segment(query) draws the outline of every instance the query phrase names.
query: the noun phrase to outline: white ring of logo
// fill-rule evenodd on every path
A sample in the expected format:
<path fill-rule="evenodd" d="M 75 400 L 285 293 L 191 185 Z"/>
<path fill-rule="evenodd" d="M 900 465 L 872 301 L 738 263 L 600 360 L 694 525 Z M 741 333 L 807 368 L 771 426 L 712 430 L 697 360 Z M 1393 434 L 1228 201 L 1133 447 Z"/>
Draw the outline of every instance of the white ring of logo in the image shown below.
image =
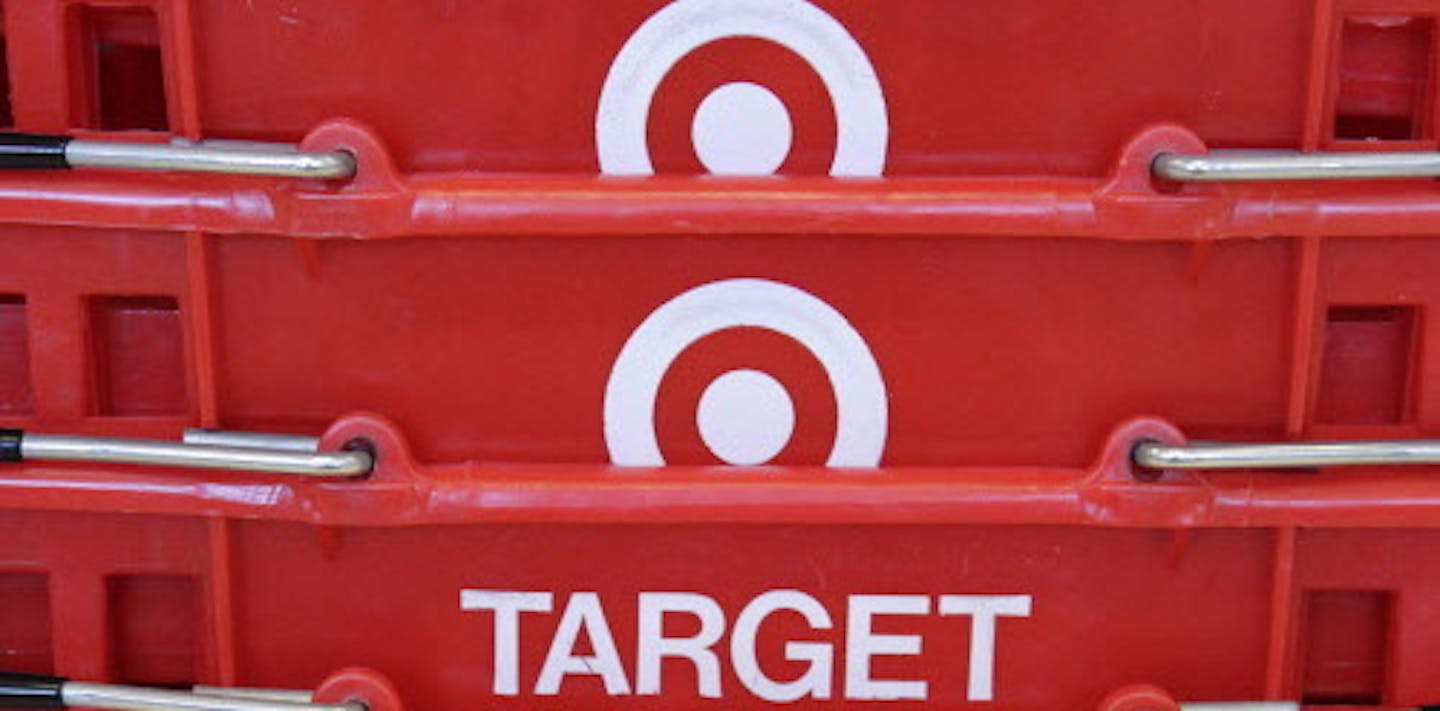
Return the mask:
<path fill-rule="evenodd" d="M 665 75 L 686 55 L 703 45 L 726 38 L 750 37 L 771 41 L 799 54 L 817 73 L 829 93 L 835 112 L 837 132 L 836 148 L 830 174 L 839 177 L 877 177 L 883 174 L 888 142 L 888 120 L 884 95 L 875 71 L 862 47 L 836 19 L 805 0 L 677 0 L 647 19 L 626 42 L 613 62 L 601 91 L 596 118 L 596 140 L 601 173 L 616 175 L 653 175 L 647 140 L 647 121 L 655 92 Z"/>
<path fill-rule="evenodd" d="M 655 432 L 654 411 L 662 378 L 676 358 L 693 343 L 713 333 L 742 326 L 767 329 L 792 338 L 808 350 L 821 364 L 833 389 L 836 405 L 836 436 L 826 464 L 833 467 L 874 467 L 880 463 L 888 431 L 888 398 L 879 366 L 865 341 L 843 315 L 822 300 L 796 287 L 764 279 L 731 279 L 698 286 L 675 297 L 651 313 L 632 334 L 619 353 L 606 386 L 603 415 L 605 439 L 612 462 L 622 466 L 661 466 L 665 464 Z"/>

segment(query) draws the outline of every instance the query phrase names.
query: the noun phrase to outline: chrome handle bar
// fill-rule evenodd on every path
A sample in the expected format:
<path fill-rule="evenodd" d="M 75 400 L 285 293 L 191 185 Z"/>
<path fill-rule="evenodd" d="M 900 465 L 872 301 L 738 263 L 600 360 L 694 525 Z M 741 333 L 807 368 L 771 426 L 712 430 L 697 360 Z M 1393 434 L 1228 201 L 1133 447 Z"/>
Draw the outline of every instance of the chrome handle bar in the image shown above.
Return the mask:
<path fill-rule="evenodd" d="M 1257 150 L 1216 150 L 1202 155 L 1159 154 L 1152 162 L 1152 171 L 1158 177 L 1181 182 L 1221 182 L 1409 178 L 1440 177 L 1440 152 L 1430 151 L 1400 152 L 1312 152 Z"/>
<path fill-rule="evenodd" d="M 1236 702 L 1182 702 L 1178 705 L 1182 711 L 1300 711 L 1301 704 L 1291 701 L 1238 701 Z"/>
<path fill-rule="evenodd" d="M 39 169 L 102 168 L 128 170 L 185 172 L 274 177 L 281 178 L 348 179 L 356 173 L 355 157 L 346 151 L 311 152 L 300 151 L 294 145 L 236 141 L 217 141 L 195 142 L 178 140 L 167 143 L 149 143 L 80 139 L 62 135 L 14 133 L 0 133 L 0 169 Z"/>
<path fill-rule="evenodd" d="M 142 687 L 82 682 L 65 682 L 61 687 L 61 700 L 64 708 L 86 708 L 119 711 L 366 711 L 366 706 L 358 702 L 331 703 L 300 702 L 268 698 L 258 698 L 236 694 L 218 695 Z"/>
<path fill-rule="evenodd" d="M 1194 442 L 1183 445 L 1172 445 L 1155 442 L 1142 442 L 1133 449 L 1132 458 L 1138 466 L 1153 469 L 1217 470 L 1226 469 L 1311 468 L 1367 465 L 1409 465 L 1440 464 L 1440 440 L 1399 440 L 1387 441 L 1307 442 L 1283 443 L 1228 443 Z"/>
<path fill-rule="evenodd" d="M 39 460 L 211 469 L 324 477 L 359 477 L 370 472 L 374 464 L 372 455 L 365 450 L 317 451 L 313 447 L 298 449 L 295 442 L 286 438 L 283 445 L 273 442 L 259 443 L 271 435 L 226 433 L 232 438 L 249 436 L 263 438 L 248 444 L 216 444 L 97 436 L 31 433 L 20 430 L 0 430 L 0 462 Z"/>
<path fill-rule="evenodd" d="M 298 451 L 317 451 L 320 444 L 320 438 L 302 435 L 211 429 L 207 428 L 188 428 L 183 432 L 182 441 L 187 444 L 208 445 Z"/>
<path fill-rule="evenodd" d="M 53 709 L 82 708 L 121 711 L 367 711 L 365 704 L 359 702 L 317 703 L 309 700 L 309 692 L 274 689 L 228 689 L 224 687 L 196 687 L 190 691 L 74 681 L 60 677 L 8 672 L 0 672 L 0 708 Z"/>

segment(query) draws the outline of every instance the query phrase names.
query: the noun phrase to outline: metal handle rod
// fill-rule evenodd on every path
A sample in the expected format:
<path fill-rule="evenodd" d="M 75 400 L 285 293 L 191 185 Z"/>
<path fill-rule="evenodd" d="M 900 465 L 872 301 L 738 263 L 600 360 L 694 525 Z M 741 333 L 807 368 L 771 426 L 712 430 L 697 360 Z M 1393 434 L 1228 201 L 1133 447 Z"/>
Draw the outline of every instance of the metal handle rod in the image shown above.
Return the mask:
<path fill-rule="evenodd" d="M 119 685 L 67 681 L 60 688 L 63 706 L 121 711 L 366 711 L 366 706 L 358 702 L 332 703 L 294 702 L 275 699 L 248 698 L 235 695 L 208 695 L 191 692 Z"/>
<path fill-rule="evenodd" d="M 206 692 L 164 689 L 72 681 L 62 677 L 0 671 L 0 709 L 60 709 L 76 707 L 122 711 L 368 711 L 363 703 L 355 702 L 333 703 L 312 703 L 310 692 L 277 689 L 256 689 L 213 687 L 195 687 L 213 689 Z"/>
<path fill-rule="evenodd" d="M 1142 442 L 1134 448 L 1132 456 L 1138 466 L 1155 469 L 1189 469 L 1310 468 L 1367 465 L 1407 465 L 1440 464 L 1440 440 L 1402 440 L 1394 441 L 1305 442 L 1295 443 L 1194 443 L 1183 445 L 1170 445 L 1153 442 Z"/>
<path fill-rule="evenodd" d="M 1290 701 L 1240 701 L 1236 702 L 1183 702 L 1179 704 L 1181 711 L 1299 711 L 1301 706 L 1298 702 Z"/>
<path fill-rule="evenodd" d="M 68 166 L 136 170 L 211 173 L 238 175 L 324 179 L 343 179 L 352 177 L 356 169 L 354 157 L 345 151 L 317 152 L 288 151 L 227 146 L 214 147 L 203 144 L 160 144 L 83 140 L 69 140 L 63 155 Z"/>
<path fill-rule="evenodd" d="M 297 689 L 265 688 L 261 687 L 233 687 L 202 685 L 194 685 L 191 689 L 193 693 L 205 696 L 216 696 L 259 700 L 280 701 L 290 703 L 312 703 L 314 695 L 312 691 Z"/>
<path fill-rule="evenodd" d="M 225 430 L 202 428 L 188 428 L 183 432 L 182 441 L 187 444 L 209 445 L 266 449 L 274 449 L 305 452 L 313 452 L 319 450 L 320 438 L 302 435 Z"/>
<path fill-rule="evenodd" d="M 1440 176 L 1440 152 L 1428 151 L 1402 152 L 1312 152 L 1257 150 L 1216 150 L 1204 155 L 1159 154 L 1152 162 L 1152 172 L 1159 177 L 1180 182 L 1219 182 L 1401 178 L 1423 178 Z"/>
<path fill-rule="evenodd" d="M 0 430 L 0 461 L 42 460 L 196 468 L 327 477 L 353 477 L 365 475 L 374 467 L 371 453 L 361 450 L 328 451 L 322 452 L 248 446 L 225 446 L 130 438 L 28 433 L 18 430 Z"/>
<path fill-rule="evenodd" d="M 0 169 L 37 169 L 102 168 L 132 170 L 186 172 L 321 179 L 348 179 L 356 173 L 355 157 L 346 151 L 306 152 L 288 144 L 264 144 L 236 141 L 147 143 L 77 139 L 62 135 L 11 133 L 0 133 Z"/>

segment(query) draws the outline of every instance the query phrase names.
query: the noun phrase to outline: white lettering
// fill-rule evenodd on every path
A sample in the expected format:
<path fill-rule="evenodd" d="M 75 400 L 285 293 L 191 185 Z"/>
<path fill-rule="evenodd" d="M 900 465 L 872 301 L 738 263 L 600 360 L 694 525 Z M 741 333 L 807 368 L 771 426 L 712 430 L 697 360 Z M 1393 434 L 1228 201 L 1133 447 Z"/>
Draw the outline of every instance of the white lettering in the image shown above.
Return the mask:
<path fill-rule="evenodd" d="M 872 618 L 877 615 L 927 615 L 930 611 L 930 598 L 924 595 L 854 595 L 849 598 L 847 621 L 846 658 L 845 667 L 846 697 L 852 699 L 895 700 L 909 699 L 924 700 L 927 694 L 927 682 L 919 680 L 876 680 L 871 677 L 871 657 L 885 655 L 918 655 L 922 648 L 922 638 L 917 635 L 881 635 L 872 633 Z"/>
<path fill-rule="evenodd" d="M 718 699 L 721 695 L 719 661 L 715 653 L 710 649 L 721 637 L 725 628 L 724 613 L 714 599 L 697 593 L 643 592 L 638 595 L 638 654 L 636 680 L 636 693 L 642 695 L 657 695 L 661 693 L 661 660 L 666 657 L 688 658 L 696 667 L 698 692 L 701 697 Z M 691 613 L 702 623 L 699 632 L 691 637 L 664 637 L 663 621 L 666 613 Z"/>
<path fill-rule="evenodd" d="M 461 591 L 460 607 L 462 611 L 494 610 L 494 660 L 493 693 L 500 696 L 514 696 L 518 694 L 519 612 L 550 612 L 553 607 L 553 594 L 546 592 L 505 591 L 465 589 Z"/>
<path fill-rule="evenodd" d="M 563 613 L 536 684 L 535 691 L 537 695 L 557 695 L 563 678 L 567 674 L 600 675 L 608 696 L 629 695 L 630 688 L 614 641 L 597 594 L 593 592 L 577 592 L 572 594 Z M 574 656 L 574 648 L 582 626 L 593 648 L 593 656 Z"/>
<path fill-rule="evenodd" d="M 721 657 L 716 647 L 727 631 L 727 615 L 714 598 L 695 592 L 640 592 L 635 600 L 636 642 L 635 667 L 629 668 L 621 656 L 599 592 L 586 591 L 571 593 L 556 624 L 533 688 L 535 696 L 557 696 L 569 675 L 598 676 L 608 696 L 661 695 L 666 658 L 686 660 L 696 668 L 696 693 L 705 699 L 722 697 Z M 843 698 L 850 700 L 927 700 L 929 683 L 917 670 L 942 666 L 944 659 L 918 664 L 924 641 L 918 630 L 937 626 L 954 632 L 953 622 L 913 621 L 911 634 L 877 633 L 874 627 L 901 624 L 875 620 L 887 616 L 927 617 L 933 610 L 940 617 L 971 617 L 966 701 L 987 702 L 995 699 L 998 618 L 1030 618 L 1033 600 L 1030 595 L 975 595 L 861 594 L 848 596 L 844 634 Z M 771 616 L 798 614 L 815 633 L 836 629 L 830 612 L 820 600 L 804 591 L 784 589 L 764 592 L 750 600 L 735 617 L 728 644 L 729 663 L 744 689 L 765 702 L 786 703 L 806 699 L 829 699 L 837 695 L 839 636 L 836 632 L 777 639 L 779 630 L 772 627 L 770 640 L 783 641 L 783 658 L 770 663 L 804 664 L 799 677 L 778 679 L 765 673 L 758 648 L 760 636 Z M 494 612 L 493 694 L 504 697 L 518 696 L 521 647 L 520 622 L 523 612 L 553 613 L 556 600 L 551 592 L 462 589 L 460 610 Z M 918 673 L 891 671 L 887 675 L 921 678 L 876 678 L 876 657 L 908 657 Z M 683 614 L 695 618 L 684 635 L 667 637 L 665 623 Z M 776 623 L 793 630 L 797 623 L 793 618 Z M 539 651 L 535 639 L 526 651 Z"/>
<path fill-rule="evenodd" d="M 938 606 L 940 615 L 971 615 L 973 620 L 972 624 L 967 691 L 967 699 L 971 701 L 992 701 L 994 696 L 993 687 L 995 652 L 996 647 L 995 630 L 997 617 L 1030 617 L 1032 596 L 1026 595 L 941 595 Z"/>
<path fill-rule="evenodd" d="M 736 619 L 731 638 L 731 660 L 740 682 L 759 698 L 775 702 L 790 702 L 809 696 L 819 699 L 830 698 L 833 669 L 833 648 L 827 643 L 787 641 L 785 645 L 785 659 L 789 661 L 805 661 L 809 663 L 805 673 L 792 682 L 778 682 L 766 675 L 760 667 L 756 651 L 756 640 L 761 624 L 771 613 L 782 610 L 792 610 L 802 615 L 812 629 L 832 629 L 831 618 L 822 605 L 810 595 L 795 590 L 778 590 L 764 593 L 747 605 Z"/>

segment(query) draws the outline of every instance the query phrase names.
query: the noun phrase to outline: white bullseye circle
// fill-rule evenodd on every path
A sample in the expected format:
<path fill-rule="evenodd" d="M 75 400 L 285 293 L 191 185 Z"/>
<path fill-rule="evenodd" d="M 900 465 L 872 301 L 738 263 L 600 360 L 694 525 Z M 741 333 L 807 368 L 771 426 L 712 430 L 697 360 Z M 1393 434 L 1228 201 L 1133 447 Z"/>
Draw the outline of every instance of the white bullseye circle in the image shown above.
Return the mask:
<path fill-rule="evenodd" d="M 731 82 L 716 88 L 699 105 L 692 122 L 692 142 L 699 160 L 709 172 L 716 175 L 761 176 L 775 173 L 787 157 L 792 146 L 793 130 L 790 115 L 782 100 L 767 88 L 751 82 Z"/>
<path fill-rule="evenodd" d="M 830 170 L 831 176 L 870 177 L 883 175 L 887 153 L 889 125 L 885 100 L 876 69 L 859 43 L 836 18 L 807 0 L 673 0 L 644 21 L 618 51 L 601 89 L 595 120 L 596 155 L 603 175 L 654 175 L 648 144 L 648 119 L 657 90 L 667 75 L 689 54 L 713 42 L 738 37 L 764 40 L 788 49 L 806 62 L 823 83 L 833 106 L 836 128 L 836 147 Z M 747 151 L 745 141 L 726 141 L 726 151 Z M 767 121 L 773 121 L 779 113 L 768 109 Z"/>
<path fill-rule="evenodd" d="M 814 295 L 790 285 L 765 279 L 737 278 L 702 284 L 671 298 L 649 314 L 632 333 L 616 357 L 604 394 L 603 419 L 605 441 L 613 463 L 622 466 L 665 466 L 655 426 L 656 406 L 665 374 L 685 350 L 710 334 L 737 328 L 760 328 L 791 338 L 810 353 L 824 369 L 835 397 L 836 435 L 825 464 L 834 467 L 878 467 L 884 452 L 888 428 L 888 393 L 876 359 L 859 333 L 836 309 Z M 720 406 L 740 392 L 748 417 L 759 417 L 754 411 L 766 410 L 769 414 L 791 412 L 789 426 L 766 425 L 753 434 L 759 441 L 726 456 L 719 426 L 730 418 L 696 414 L 706 445 L 720 457 L 765 461 L 783 448 L 793 432 L 793 405 L 776 405 L 775 389 L 784 390 L 778 383 L 759 385 L 757 379 L 748 375 L 705 392 L 711 403 L 700 408 L 715 413 L 731 411 Z"/>
<path fill-rule="evenodd" d="M 703 441 L 714 455 L 729 465 L 752 466 L 766 463 L 779 454 L 789 442 L 794 431 L 795 413 L 793 402 L 783 385 L 770 375 L 753 369 L 740 369 L 726 372 L 709 384 L 701 396 L 696 414 L 696 422 Z"/>

